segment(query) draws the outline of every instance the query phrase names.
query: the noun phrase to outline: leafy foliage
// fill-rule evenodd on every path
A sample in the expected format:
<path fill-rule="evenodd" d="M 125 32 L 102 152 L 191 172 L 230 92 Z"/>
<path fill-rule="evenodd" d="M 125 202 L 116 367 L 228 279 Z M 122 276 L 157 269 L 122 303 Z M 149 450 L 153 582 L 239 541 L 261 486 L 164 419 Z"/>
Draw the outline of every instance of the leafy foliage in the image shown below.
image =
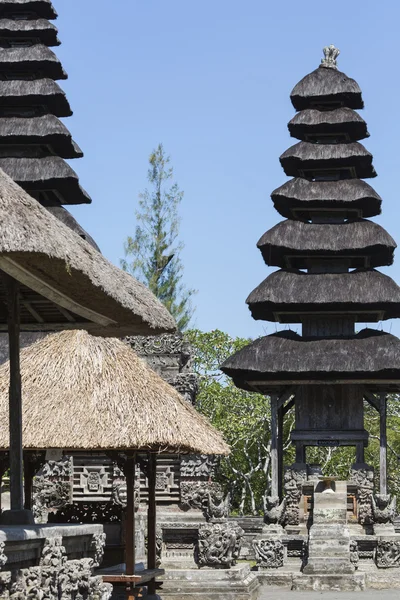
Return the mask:
<path fill-rule="evenodd" d="M 183 243 L 178 241 L 179 223 L 178 208 L 184 195 L 176 182 L 167 187 L 169 183 L 173 178 L 173 170 L 170 164 L 170 157 L 166 155 L 162 143 L 149 156 L 148 180 L 151 185 L 151 190 L 147 189 L 139 195 L 139 210 L 135 212 L 138 223 L 133 237 L 129 236 L 124 244 L 125 258 L 121 260 L 121 267 L 133 275 L 148 287 L 161 301 L 175 318 L 179 329 L 184 330 L 188 325 L 193 314 L 191 300 L 194 290 L 188 289 L 182 284 L 183 266 L 179 255 L 183 247 Z"/>

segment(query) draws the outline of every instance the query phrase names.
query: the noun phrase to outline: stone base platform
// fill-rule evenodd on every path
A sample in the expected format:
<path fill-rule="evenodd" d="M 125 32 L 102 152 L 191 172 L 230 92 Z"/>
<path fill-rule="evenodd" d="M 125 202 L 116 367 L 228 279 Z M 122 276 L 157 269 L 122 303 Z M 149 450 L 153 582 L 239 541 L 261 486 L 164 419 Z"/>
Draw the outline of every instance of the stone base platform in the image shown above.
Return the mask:
<path fill-rule="evenodd" d="M 206 600 L 256 600 L 259 588 L 258 573 L 250 570 L 250 564 L 237 564 L 230 569 L 212 569 L 208 568 L 196 569 L 167 569 L 163 578 L 164 584 L 159 593 L 163 600 L 198 600 L 202 598 Z"/>

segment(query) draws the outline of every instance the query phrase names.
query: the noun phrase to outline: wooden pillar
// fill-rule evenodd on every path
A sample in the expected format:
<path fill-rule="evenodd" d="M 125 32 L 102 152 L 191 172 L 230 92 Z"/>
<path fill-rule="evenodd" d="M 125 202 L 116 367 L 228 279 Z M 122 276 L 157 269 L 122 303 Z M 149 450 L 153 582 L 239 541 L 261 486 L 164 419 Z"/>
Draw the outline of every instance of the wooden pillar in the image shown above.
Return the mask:
<path fill-rule="evenodd" d="M 126 526 L 125 535 L 125 551 L 126 575 L 135 575 L 135 515 L 134 494 L 135 472 L 135 455 L 132 454 L 127 456 L 125 467 L 125 472 L 127 491 Z M 130 600 L 129 595 L 128 598 Z"/>
<path fill-rule="evenodd" d="M 29 459 L 29 457 L 25 454 L 23 463 L 24 471 L 24 508 L 27 510 L 31 510 L 32 506 L 32 490 L 34 471 L 34 466 Z"/>
<path fill-rule="evenodd" d="M 278 410 L 278 446 L 277 450 L 278 458 L 278 494 L 281 500 L 283 500 L 283 436 L 284 414 L 284 408 L 282 405 Z"/>
<path fill-rule="evenodd" d="M 149 454 L 148 465 L 148 491 L 149 495 L 148 504 L 148 534 L 147 563 L 148 569 L 155 569 L 157 565 L 156 564 L 157 559 L 156 552 L 156 477 L 157 455 L 154 453 Z M 156 593 L 155 577 L 148 583 L 148 594 L 151 595 Z"/>
<path fill-rule="evenodd" d="M 272 394 L 271 397 L 271 496 L 275 497 L 279 496 L 279 486 L 278 463 L 278 407 L 277 409 L 278 401 L 278 397 L 276 394 Z"/>
<path fill-rule="evenodd" d="M 9 402 L 10 464 L 10 508 L 14 511 L 23 511 L 23 461 L 22 438 L 22 399 L 20 365 L 20 317 L 19 284 L 15 279 L 3 273 L 3 280 L 5 287 L 7 297 L 8 313 L 8 330 L 10 373 Z"/>
<path fill-rule="evenodd" d="M 363 464 L 365 460 L 364 455 L 364 442 L 357 442 L 356 445 L 356 464 Z"/>
<path fill-rule="evenodd" d="M 380 494 L 387 494 L 387 425 L 387 399 L 386 394 L 380 394 Z"/>

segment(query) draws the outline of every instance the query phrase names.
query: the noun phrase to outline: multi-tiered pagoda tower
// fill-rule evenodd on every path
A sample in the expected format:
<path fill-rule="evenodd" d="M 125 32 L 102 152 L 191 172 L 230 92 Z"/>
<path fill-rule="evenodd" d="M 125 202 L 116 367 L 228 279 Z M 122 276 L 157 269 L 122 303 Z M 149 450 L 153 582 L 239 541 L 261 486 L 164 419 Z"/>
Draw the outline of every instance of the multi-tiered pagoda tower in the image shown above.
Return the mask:
<path fill-rule="evenodd" d="M 301 324 L 302 335 L 287 330 L 258 339 L 227 360 L 221 369 L 241 388 L 270 395 L 272 418 L 272 504 L 283 492 L 282 437 L 284 415 L 294 403 L 296 419 L 292 439 L 296 447 L 296 466 L 295 484 L 285 474 L 286 510 L 286 523 L 299 524 L 299 513 L 289 492 L 304 494 L 300 477 L 307 479 L 307 446 L 356 446 L 355 479 L 369 487 L 372 472 L 364 463 L 364 448 L 368 443 L 368 433 L 364 428 L 363 400 L 370 402 L 380 412 L 381 428 L 380 476 L 380 498 L 388 510 L 391 499 L 387 495 L 386 454 L 386 395 L 400 390 L 400 341 L 391 334 L 368 328 L 356 332 L 358 323 L 375 323 L 400 316 L 400 289 L 393 280 L 375 268 L 392 264 L 396 244 L 383 228 L 367 219 L 381 213 L 381 199 L 371 186 L 362 180 L 376 177 L 371 155 L 359 141 L 369 136 L 366 123 L 355 110 L 364 108 L 361 91 L 356 82 L 337 69 L 336 61 L 339 51 L 332 46 L 323 49 L 325 56 L 320 67 L 302 79 L 292 91 L 291 100 L 297 112 L 288 125 L 291 136 L 300 140 L 279 158 L 285 173 L 293 178 L 272 193 L 275 208 L 286 219 L 265 233 L 257 243 L 266 264 L 281 268 L 265 279 L 246 299 L 253 318 L 278 323 Z M 360 524 L 378 522 L 373 498 L 366 510 L 370 516 L 365 520 L 358 509 Z M 362 498 L 359 488 L 355 497 Z M 400 566 L 400 544 L 398 550 Z"/>
<path fill-rule="evenodd" d="M 68 78 L 59 60 L 50 48 L 60 44 L 56 27 L 50 22 L 57 18 L 57 13 L 49 0 L 0 0 L 0 167 L 26 191 L 65 223 L 94 245 L 93 241 L 62 206 L 87 203 L 92 201 L 79 184 L 78 176 L 65 160 L 83 157 L 82 151 L 72 138 L 70 133 L 59 118 L 72 116 L 71 108 L 64 93 L 56 81 Z"/>

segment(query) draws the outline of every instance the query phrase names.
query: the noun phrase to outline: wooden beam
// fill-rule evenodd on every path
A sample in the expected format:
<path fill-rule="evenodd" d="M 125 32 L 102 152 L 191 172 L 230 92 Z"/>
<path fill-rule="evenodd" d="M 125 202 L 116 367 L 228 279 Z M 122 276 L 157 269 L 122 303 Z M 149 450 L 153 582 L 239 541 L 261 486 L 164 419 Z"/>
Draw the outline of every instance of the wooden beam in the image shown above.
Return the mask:
<path fill-rule="evenodd" d="M 22 435 L 22 396 L 20 366 L 20 316 L 19 285 L 18 281 L 3 273 L 3 280 L 7 295 L 8 319 L 9 360 L 10 368 L 9 402 L 10 464 L 10 509 L 16 511 L 22 511 L 24 507 L 23 504 L 23 458 Z"/>
<path fill-rule="evenodd" d="M 279 487 L 278 464 L 278 397 L 276 394 L 272 394 L 271 397 L 271 496 L 275 497 L 279 496 Z"/>
<path fill-rule="evenodd" d="M 380 394 L 380 494 L 387 494 L 387 430 L 386 426 L 387 418 L 387 398 L 385 394 Z"/>
<path fill-rule="evenodd" d="M 375 396 L 368 389 L 364 387 L 362 391 L 364 397 L 369 404 L 378 412 L 380 412 L 380 399 Z"/>
<path fill-rule="evenodd" d="M 126 522 L 125 543 L 125 553 L 126 575 L 135 575 L 135 517 L 134 494 L 135 472 L 135 454 L 127 455 L 124 472 L 126 478 L 127 494 Z"/>
<path fill-rule="evenodd" d="M 39 314 L 33 306 L 21 296 L 21 303 L 36 320 L 37 322 L 41 324 L 45 322 L 44 320 Z"/>
<path fill-rule="evenodd" d="M 294 397 L 293 399 L 288 402 L 283 408 L 283 414 L 286 415 L 289 410 L 294 406 L 296 401 Z"/>
<path fill-rule="evenodd" d="M 278 457 L 278 494 L 281 501 L 283 498 L 283 438 L 284 416 L 284 407 L 280 406 L 278 409 L 278 445 L 277 449 Z"/>
<path fill-rule="evenodd" d="M 287 390 L 280 396 L 278 400 L 278 404 L 277 409 L 281 408 L 286 402 L 288 400 L 293 396 L 295 395 L 297 386 L 292 386 Z"/>
<path fill-rule="evenodd" d="M 55 288 L 32 273 L 10 258 L 1 255 L 0 260 L 0 269 L 21 283 L 55 303 L 72 312 L 88 320 L 103 326 L 109 326 L 117 322 L 88 308 L 83 306 L 75 301 L 70 297 Z"/>
<path fill-rule="evenodd" d="M 71 313 L 61 306 L 59 304 L 57 307 L 61 314 L 65 316 L 70 323 L 76 323 L 76 319 L 71 315 Z"/>
<path fill-rule="evenodd" d="M 148 502 L 148 528 L 147 569 L 156 569 L 156 562 L 157 558 L 156 553 L 156 478 L 157 456 L 155 453 L 149 454 L 148 465 L 148 491 L 149 495 Z M 151 595 L 156 593 L 156 588 L 155 577 L 149 582 L 148 589 L 148 594 Z"/>

